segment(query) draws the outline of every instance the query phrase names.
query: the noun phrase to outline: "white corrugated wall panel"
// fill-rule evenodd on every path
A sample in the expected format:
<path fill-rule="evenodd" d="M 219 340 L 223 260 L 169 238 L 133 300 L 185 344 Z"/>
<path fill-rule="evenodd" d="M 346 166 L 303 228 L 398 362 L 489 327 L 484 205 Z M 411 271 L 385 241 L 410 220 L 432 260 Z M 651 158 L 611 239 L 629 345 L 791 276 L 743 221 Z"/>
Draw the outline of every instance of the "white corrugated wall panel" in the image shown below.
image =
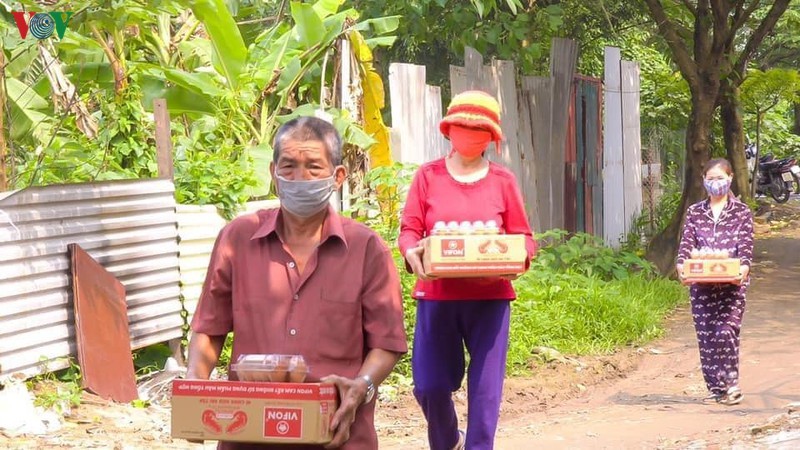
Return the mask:
<path fill-rule="evenodd" d="M 0 375 L 16 373 L 35 374 L 43 369 L 42 359 L 51 360 L 46 366 L 49 371 L 66 366 L 66 357 L 75 356 L 74 319 L 72 309 L 67 244 L 76 243 L 121 281 L 126 289 L 132 346 L 136 348 L 181 337 L 184 323 L 180 298 L 177 226 L 173 183 L 168 180 L 154 179 L 38 187 L 0 195 L 0 347 Z"/>
<path fill-rule="evenodd" d="M 183 304 L 187 314 L 187 321 L 190 322 L 199 299 L 214 243 L 220 231 L 227 223 L 218 213 L 216 207 L 208 205 L 201 206 L 195 205 L 177 205 L 179 237 L 181 294 L 183 299 Z M 260 209 L 276 208 L 280 203 L 276 200 L 267 200 L 247 203 L 240 215 L 252 213 Z"/>
<path fill-rule="evenodd" d="M 606 244 L 618 248 L 625 233 L 625 193 L 624 188 L 622 106 L 620 62 L 621 58 L 621 52 L 619 48 L 611 47 L 605 47 L 605 76 L 603 148 L 603 224 L 604 236 Z"/>
<path fill-rule="evenodd" d="M 188 315 L 187 320 L 189 324 L 199 298 L 213 246 L 219 232 L 227 222 L 217 213 L 216 207 L 208 205 L 203 206 L 189 205 L 178 205 L 178 227 L 180 238 L 179 246 L 180 258 L 180 281 L 184 307 Z"/>
<path fill-rule="evenodd" d="M 624 219 L 626 236 L 630 232 L 636 219 L 641 213 L 643 204 L 642 189 L 640 110 L 640 72 L 638 63 L 629 61 L 621 61 L 620 70 L 621 74 L 622 122 L 624 165 L 625 214 Z"/>

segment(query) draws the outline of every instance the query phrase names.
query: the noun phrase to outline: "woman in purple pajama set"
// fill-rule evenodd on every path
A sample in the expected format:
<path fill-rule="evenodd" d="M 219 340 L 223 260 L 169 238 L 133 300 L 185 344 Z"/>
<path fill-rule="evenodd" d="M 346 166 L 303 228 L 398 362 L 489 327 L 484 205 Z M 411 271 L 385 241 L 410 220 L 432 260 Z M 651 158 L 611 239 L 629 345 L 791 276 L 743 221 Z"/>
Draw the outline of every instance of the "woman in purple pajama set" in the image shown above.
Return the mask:
<path fill-rule="evenodd" d="M 738 385 L 739 371 L 739 346 L 741 322 L 745 309 L 745 299 L 753 253 L 753 219 L 749 207 L 731 194 L 732 168 L 726 159 L 711 159 L 703 169 L 704 185 L 709 195 L 707 199 L 692 205 L 687 209 L 677 261 L 678 274 L 682 276 L 684 260 L 689 259 L 692 249 L 709 248 L 715 250 L 727 250 L 731 258 L 740 258 L 741 266 L 739 277 L 736 283 L 692 284 L 690 288 L 690 296 L 693 318 L 697 335 L 703 376 L 710 395 L 705 399 L 728 405 L 738 404 L 743 397 Z"/>

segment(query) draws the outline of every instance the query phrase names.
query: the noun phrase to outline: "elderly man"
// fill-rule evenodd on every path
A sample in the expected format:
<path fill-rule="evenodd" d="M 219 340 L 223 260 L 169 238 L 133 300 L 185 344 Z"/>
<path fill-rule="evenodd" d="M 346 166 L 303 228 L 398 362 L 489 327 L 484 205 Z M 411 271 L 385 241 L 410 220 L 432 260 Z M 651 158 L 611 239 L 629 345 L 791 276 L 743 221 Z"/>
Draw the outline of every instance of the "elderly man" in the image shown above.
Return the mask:
<path fill-rule="evenodd" d="M 201 297 L 192 322 L 187 378 L 207 379 L 218 360 L 226 335 L 234 332 L 232 361 L 242 354 L 302 354 L 311 368 L 311 375 L 336 384 L 339 390 L 341 403 L 332 420 L 333 440 L 326 448 L 369 450 L 378 448 L 373 420 L 375 387 L 387 377 L 406 348 L 399 276 L 389 250 L 377 234 L 359 223 L 339 216 L 328 204 L 330 196 L 346 179 L 346 169 L 342 165 L 341 138 L 330 123 L 311 117 L 302 117 L 288 122 L 279 129 L 274 141 L 274 158 L 270 168 L 276 182 L 281 205 L 279 209 L 265 210 L 235 219 L 221 231 L 215 244 Z M 283 448 L 294 450 L 323 448 L 318 446 L 236 444 L 220 443 L 222 449 Z"/>

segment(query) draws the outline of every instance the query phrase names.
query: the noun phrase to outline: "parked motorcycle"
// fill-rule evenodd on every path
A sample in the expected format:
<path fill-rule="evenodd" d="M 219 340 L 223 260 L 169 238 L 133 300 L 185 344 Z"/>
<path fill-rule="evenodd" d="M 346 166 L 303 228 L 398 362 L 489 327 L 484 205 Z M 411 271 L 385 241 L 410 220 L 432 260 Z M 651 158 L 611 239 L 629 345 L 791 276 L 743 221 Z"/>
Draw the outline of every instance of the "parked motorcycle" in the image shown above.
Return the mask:
<path fill-rule="evenodd" d="M 800 194 L 800 166 L 798 166 L 796 159 L 790 158 L 784 158 L 777 161 L 781 163 L 782 172 L 781 170 L 781 175 L 783 179 L 788 185 L 788 189 L 796 194 Z M 775 159 L 773 154 L 770 153 L 759 158 L 760 162 L 774 161 Z"/>
<path fill-rule="evenodd" d="M 758 165 L 758 180 L 756 184 L 756 194 L 765 195 L 770 195 L 777 203 L 784 203 L 789 200 L 792 189 L 792 184 L 795 183 L 795 176 L 793 168 L 797 166 L 795 159 L 789 159 L 775 160 L 773 155 L 769 154 L 759 158 Z M 748 167 L 751 173 L 755 163 L 756 148 L 754 144 L 748 144 L 745 149 L 745 154 L 748 161 Z"/>

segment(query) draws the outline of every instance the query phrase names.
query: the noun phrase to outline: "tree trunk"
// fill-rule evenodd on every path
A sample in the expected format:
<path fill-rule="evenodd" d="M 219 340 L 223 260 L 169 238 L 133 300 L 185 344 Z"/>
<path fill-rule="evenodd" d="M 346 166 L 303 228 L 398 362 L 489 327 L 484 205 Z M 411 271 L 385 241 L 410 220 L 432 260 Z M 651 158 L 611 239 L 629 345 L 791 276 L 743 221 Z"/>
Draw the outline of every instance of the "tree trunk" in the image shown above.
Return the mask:
<path fill-rule="evenodd" d="M 800 135 L 800 103 L 795 103 L 794 106 L 794 122 L 793 133 L 797 135 Z"/>
<path fill-rule="evenodd" d="M 110 63 L 115 82 L 115 94 L 119 95 L 128 85 L 127 77 L 123 62 L 109 45 L 104 36 L 94 25 L 91 25 L 91 30 L 96 39 L 96 40 L 103 50 Z"/>
<path fill-rule="evenodd" d="M 708 95 L 715 90 L 710 87 L 701 95 L 696 95 L 693 103 L 686 136 L 687 159 L 684 168 L 684 185 L 679 206 L 666 228 L 652 239 L 647 249 L 646 258 L 655 264 L 660 272 L 665 275 L 675 274 L 675 258 L 680 240 L 681 227 L 683 222 L 684 214 L 688 206 L 698 201 L 704 197 L 705 193 L 702 182 L 702 170 L 705 163 L 710 159 L 711 151 L 710 140 L 711 128 L 716 102 L 716 95 Z"/>
<path fill-rule="evenodd" d="M 762 120 L 762 113 L 759 109 L 756 113 L 756 147 L 755 152 L 753 157 L 755 162 L 752 174 L 751 194 L 754 198 L 757 191 L 759 163 L 759 159 L 761 155 L 760 142 L 760 132 Z"/>
<path fill-rule="evenodd" d="M 0 192 L 8 190 L 7 171 L 6 165 L 7 151 L 7 143 L 5 137 L 6 98 L 5 93 L 5 55 L 2 49 L 0 52 L 0 106 L 2 106 L 0 109 Z"/>
<path fill-rule="evenodd" d="M 728 159 L 732 165 L 734 174 L 732 190 L 743 200 L 750 198 L 749 177 L 746 157 L 744 151 L 744 135 L 742 115 L 740 110 L 739 87 L 728 81 L 724 81 L 720 91 L 719 102 L 721 109 L 721 114 L 723 133 Z"/>

